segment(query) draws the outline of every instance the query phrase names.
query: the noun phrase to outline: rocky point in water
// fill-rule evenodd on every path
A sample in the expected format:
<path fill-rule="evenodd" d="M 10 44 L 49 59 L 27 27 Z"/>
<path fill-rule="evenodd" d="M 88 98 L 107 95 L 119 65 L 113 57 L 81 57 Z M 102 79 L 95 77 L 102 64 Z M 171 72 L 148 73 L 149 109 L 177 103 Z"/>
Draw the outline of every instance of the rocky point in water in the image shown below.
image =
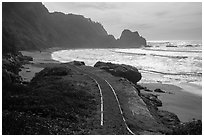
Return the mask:
<path fill-rule="evenodd" d="M 141 37 L 137 31 L 133 32 L 127 29 L 125 29 L 122 33 L 120 37 L 117 41 L 118 41 L 118 45 L 121 47 L 130 48 L 137 47 L 146 46 L 146 41 L 144 37 L 143 39 L 142 35 Z"/>

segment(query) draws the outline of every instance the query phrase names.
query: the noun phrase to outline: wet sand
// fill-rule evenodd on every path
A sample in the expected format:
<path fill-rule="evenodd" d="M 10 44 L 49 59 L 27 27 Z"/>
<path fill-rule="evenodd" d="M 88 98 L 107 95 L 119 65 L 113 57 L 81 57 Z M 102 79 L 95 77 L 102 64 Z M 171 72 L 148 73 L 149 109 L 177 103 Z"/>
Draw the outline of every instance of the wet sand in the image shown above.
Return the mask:
<path fill-rule="evenodd" d="M 51 58 L 51 53 L 57 50 L 60 50 L 57 48 L 52 48 L 47 50 L 41 51 L 21 51 L 22 54 L 26 56 L 31 56 L 33 59 L 34 60 L 29 63 L 31 64 L 27 64 L 23 65 L 23 67 L 19 73 L 19 75 L 24 79 L 22 80 L 27 81 L 29 82 L 35 75 L 37 73 L 44 69 L 47 65 L 49 65 L 53 63 L 61 63 L 57 61 L 56 61 Z"/>
<path fill-rule="evenodd" d="M 35 75 L 37 73 L 41 71 L 42 69 L 43 71 L 43 67 L 37 67 L 32 64 L 26 64 L 24 65 L 23 66 L 23 67 L 19 73 L 19 74 L 23 79 L 23 81 L 31 81 L 31 80 Z"/>
<path fill-rule="evenodd" d="M 157 88 L 159 88 L 167 92 L 169 92 L 172 94 L 166 93 L 153 93 L 159 95 L 158 98 L 162 101 L 163 105 L 162 107 L 159 107 L 159 109 L 166 110 L 170 112 L 172 112 L 176 114 L 182 122 L 186 122 L 191 120 L 194 119 L 198 119 L 202 120 L 202 97 L 196 94 L 193 94 L 189 92 L 184 90 L 183 88 L 173 85 L 169 84 L 151 83 L 143 83 L 139 84 L 141 85 L 148 88 L 148 89 L 153 90 Z M 192 85 L 191 87 L 192 91 L 194 87 Z"/>

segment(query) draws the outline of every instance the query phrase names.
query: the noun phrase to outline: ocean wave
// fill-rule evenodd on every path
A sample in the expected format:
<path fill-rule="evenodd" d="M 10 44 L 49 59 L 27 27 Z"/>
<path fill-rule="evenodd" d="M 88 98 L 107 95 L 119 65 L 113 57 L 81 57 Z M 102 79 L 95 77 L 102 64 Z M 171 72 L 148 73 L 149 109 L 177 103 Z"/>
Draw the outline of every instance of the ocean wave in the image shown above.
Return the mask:
<path fill-rule="evenodd" d="M 166 47 L 177 47 L 179 46 L 173 45 L 166 45 Z"/>
<path fill-rule="evenodd" d="M 132 48 L 133 49 L 103 49 L 69 50 L 53 52 L 52 57 L 53 59 L 62 62 L 67 62 L 75 60 L 79 60 L 84 61 L 87 66 L 92 66 L 98 61 L 110 62 L 120 64 L 125 64 L 135 66 L 142 74 L 144 79 L 150 80 L 166 81 L 185 82 L 190 80 L 195 81 L 202 82 L 202 55 L 199 53 L 184 53 L 174 52 L 154 51 L 150 51 L 144 50 L 140 48 L 136 49 Z M 185 59 L 171 59 L 160 57 L 155 56 L 163 56 L 171 58 L 187 58 Z M 130 54 L 127 57 L 126 54 Z"/>
<path fill-rule="evenodd" d="M 186 56 L 175 56 L 165 55 L 151 54 L 149 54 L 153 56 L 164 57 L 173 58 L 180 59 L 184 59 L 189 57 Z"/>
<path fill-rule="evenodd" d="M 142 71 L 156 73 L 166 75 L 180 75 L 193 76 L 202 76 L 202 73 L 200 72 L 185 72 L 175 73 L 163 72 L 152 70 L 142 69 L 138 69 Z"/>
<path fill-rule="evenodd" d="M 153 54 L 139 53 L 123 52 L 121 51 L 111 51 L 113 52 L 121 54 L 133 55 L 144 56 L 148 55 L 162 57 L 174 58 L 179 59 L 184 59 L 189 57 L 187 56 L 175 56 L 167 55 Z"/>
<path fill-rule="evenodd" d="M 136 53 L 126 52 L 118 51 L 110 50 L 113 52 L 123 54 L 136 55 L 143 56 L 147 55 L 144 53 Z"/>
<path fill-rule="evenodd" d="M 198 53 L 202 53 L 202 51 L 200 50 L 188 50 L 190 51 L 184 50 L 171 50 L 167 49 L 169 50 L 165 49 L 166 50 L 162 49 L 153 49 L 147 48 L 143 48 L 143 50 L 154 51 L 159 51 L 172 52 L 185 52 Z"/>

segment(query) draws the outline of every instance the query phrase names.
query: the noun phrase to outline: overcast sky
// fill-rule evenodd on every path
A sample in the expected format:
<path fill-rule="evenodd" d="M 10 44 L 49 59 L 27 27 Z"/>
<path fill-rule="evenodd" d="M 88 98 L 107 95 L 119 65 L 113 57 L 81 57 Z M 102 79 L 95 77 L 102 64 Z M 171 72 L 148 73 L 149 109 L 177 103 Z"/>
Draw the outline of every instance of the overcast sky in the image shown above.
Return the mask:
<path fill-rule="evenodd" d="M 173 2 L 169 3 L 165 2 L 166 3 L 152 3 L 148 2 L 140 3 L 142 2 L 127 3 L 123 2 L 123 3 L 114 2 L 110 3 L 108 2 L 104 3 L 100 3 L 76 2 L 77 3 L 69 2 L 56 3 L 50 2 L 51 3 L 45 2 L 47 3 L 43 3 L 48 9 L 51 12 L 56 11 L 66 13 L 70 13 L 84 15 L 86 18 L 90 18 L 94 21 L 100 22 L 104 27 L 108 33 L 113 35 L 117 38 L 120 37 L 121 33 L 124 29 L 129 29 L 132 31 L 137 31 L 144 37 L 148 40 L 191 40 L 202 39 L 202 3 L 183 3 Z"/>

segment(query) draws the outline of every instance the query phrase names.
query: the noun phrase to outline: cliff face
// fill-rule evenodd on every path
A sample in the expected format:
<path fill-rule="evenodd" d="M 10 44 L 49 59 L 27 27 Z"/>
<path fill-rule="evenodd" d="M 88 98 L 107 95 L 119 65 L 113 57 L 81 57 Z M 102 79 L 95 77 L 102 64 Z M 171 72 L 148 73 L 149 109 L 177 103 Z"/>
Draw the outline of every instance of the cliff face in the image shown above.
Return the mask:
<path fill-rule="evenodd" d="M 52 27 L 50 27 L 51 23 L 48 20 L 49 13 L 45 7 L 40 3 L 24 3 L 18 2 L 20 3 L 3 3 L 2 6 L 2 27 L 4 40 L 3 43 L 3 52 L 5 51 L 6 52 L 8 47 L 14 46 L 16 49 L 21 50 L 33 49 L 37 49 L 41 47 L 48 47 L 49 44 L 50 46 L 50 40 L 49 42 L 48 37 L 49 35 L 54 36 Z M 12 45 L 8 46 L 6 43 L 12 43 Z"/>
<path fill-rule="evenodd" d="M 125 41 L 121 36 L 121 42 L 125 42 L 122 44 L 118 43 L 112 35 L 108 35 L 106 31 L 100 23 L 94 22 L 90 19 L 82 16 L 83 15 L 65 14 L 58 12 L 53 13 L 49 13 L 42 3 L 32 2 L 25 3 L 23 2 L 8 2 L 10 3 L 2 2 L 2 27 L 3 43 L 2 45 L 3 49 L 3 53 L 8 52 L 12 52 L 12 50 L 25 50 L 40 49 L 52 47 L 82 48 L 98 48 L 117 47 L 121 47 L 123 44 L 128 43 L 128 38 L 125 38 Z M 133 45 L 135 43 L 129 42 Z M 136 44 L 141 43 L 140 41 Z"/>
<path fill-rule="evenodd" d="M 132 32 L 129 30 L 125 29 L 122 33 L 119 39 L 117 40 L 121 48 L 122 47 L 126 47 L 124 48 L 128 47 L 126 48 L 132 47 L 130 48 L 135 47 L 139 47 L 144 46 L 146 45 L 146 41 L 142 36 L 141 37 L 137 31 L 133 32 Z"/>

